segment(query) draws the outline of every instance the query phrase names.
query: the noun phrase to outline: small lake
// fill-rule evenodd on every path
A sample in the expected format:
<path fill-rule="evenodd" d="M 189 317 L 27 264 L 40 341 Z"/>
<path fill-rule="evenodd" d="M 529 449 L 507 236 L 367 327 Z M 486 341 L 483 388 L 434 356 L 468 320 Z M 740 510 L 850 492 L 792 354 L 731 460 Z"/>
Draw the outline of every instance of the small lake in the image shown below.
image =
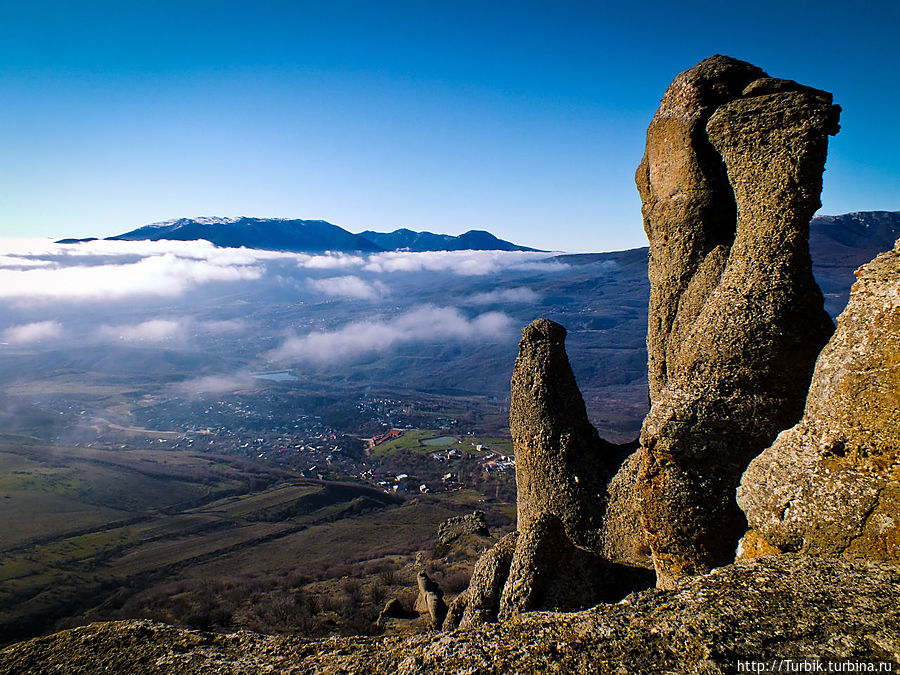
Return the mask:
<path fill-rule="evenodd" d="M 423 440 L 422 443 L 429 446 L 444 446 L 454 444 L 456 443 L 456 439 L 451 436 L 443 436 L 440 437 Z"/>
<path fill-rule="evenodd" d="M 295 381 L 300 379 L 298 377 L 287 371 L 278 371 L 276 372 L 268 372 L 252 373 L 252 376 L 257 379 L 261 379 L 273 381 Z"/>

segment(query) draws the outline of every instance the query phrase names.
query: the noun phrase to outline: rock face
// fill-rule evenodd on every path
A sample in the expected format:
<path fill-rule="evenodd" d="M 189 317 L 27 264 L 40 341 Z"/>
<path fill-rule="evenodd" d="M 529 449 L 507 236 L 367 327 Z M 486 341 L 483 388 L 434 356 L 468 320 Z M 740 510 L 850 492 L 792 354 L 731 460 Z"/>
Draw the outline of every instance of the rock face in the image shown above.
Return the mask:
<path fill-rule="evenodd" d="M 440 673 L 528 674 L 537 672 L 618 674 L 677 673 L 731 674 L 750 670 L 742 661 L 768 662 L 793 659 L 794 670 L 807 656 L 815 668 L 815 659 L 900 664 L 900 567 L 885 563 L 780 555 L 745 561 L 678 583 L 673 591 L 650 590 L 630 596 L 623 602 L 573 614 L 531 613 L 500 624 L 489 624 L 444 635 L 336 638 L 317 640 L 243 632 L 220 634 L 183 630 L 146 620 L 93 624 L 0 649 L 0 674 L 24 675 L 58 673 L 84 675 L 105 672 L 161 675 L 276 672 L 281 673 L 383 673 L 393 675 Z"/>
<path fill-rule="evenodd" d="M 646 152 L 636 176 L 650 248 L 649 274 L 651 285 L 648 343 L 651 408 L 641 430 L 642 463 L 638 480 L 641 511 L 660 587 L 669 587 L 681 576 L 702 573 L 731 560 L 747 522 L 734 501 L 734 491 L 747 464 L 783 430 L 799 420 L 816 356 L 834 330 L 812 275 L 808 246 L 809 221 L 819 205 L 828 136 L 837 133 L 839 109 L 827 93 L 767 76 L 753 65 L 716 55 L 679 75 L 669 87 L 648 130 Z"/>
<path fill-rule="evenodd" d="M 520 612 L 536 610 L 578 610 L 600 602 L 616 601 L 635 588 L 647 587 L 647 570 L 632 568 L 644 542 L 642 532 L 633 525 L 636 506 L 633 497 L 634 463 L 619 477 L 619 470 L 629 450 L 602 440 L 590 422 L 565 351 L 566 329 L 550 320 L 537 319 L 524 329 L 511 382 L 510 430 L 515 444 L 518 518 L 516 534 L 503 539 L 480 559 L 467 591 L 458 598 L 448 615 L 447 628 L 508 618 Z M 618 526 L 609 532 L 603 526 L 612 505 L 623 515 L 609 520 Z"/>
<path fill-rule="evenodd" d="M 476 564 L 468 588 L 455 599 L 450 608 L 445 623 L 445 629 L 451 629 L 460 626 L 470 626 L 498 620 L 501 597 L 509 572 L 518 537 L 518 532 L 512 532 L 504 537 L 481 557 Z"/>
<path fill-rule="evenodd" d="M 738 501 L 753 529 L 746 539 L 760 536 L 770 545 L 780 550 L 900 561 L 900 241 L 893 249 L 860 268 L 846 309 L 839 317 L 835 334 L 818 359 L 802 420 L 794 427 L 780 434 L 773 445 L 749 464 L 738 491 Z"/>

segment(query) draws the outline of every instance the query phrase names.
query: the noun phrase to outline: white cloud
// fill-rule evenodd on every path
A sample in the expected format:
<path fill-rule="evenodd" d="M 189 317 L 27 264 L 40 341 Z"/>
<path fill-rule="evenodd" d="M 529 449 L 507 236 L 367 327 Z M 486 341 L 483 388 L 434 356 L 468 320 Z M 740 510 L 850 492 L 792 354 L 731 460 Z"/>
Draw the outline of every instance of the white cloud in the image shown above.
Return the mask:
<path fill-rule="evenodd" d="M 508 270 L 539 269 L 545 272 L 564 269 L 565 265 L 547 259 L 550 253 L 489 251 L 420 252 L 388 252 L 359 255 L 342 253 L 308 254 L 237 248 L 219 248 L 206 241 L 96 241 L 77 244 L 57 244 L 45 239 L 2 239 L 0 245 L 0 299 L 93 301 L 125 298 L 135 296 L 175 296 L 202 284 L 226 281 L 251 281 L 263 278 L 267 264 L 280 260 L 295 261 L 300 271 L 343 270 L 346 275 L 311 283 L 322 292 L 343 297 L 374 298 L 385 294 L 386 287 L 351 274 L 353 270 L 374 275 L 408 272 L 425 272 L 464 275 L 488 275 Z"/>
<path fill-rule="evenodd" d="M 260 268 L 178 257 L 168 252 L 163 255 L 147 257 L 132 263 L 120 264 L 81 265 L 48 269 L 34 269 L 20 270 L 0 269 L 0 298 L 22 298 L 84 300 L 115 299 L 138 295 L 175 296 L 196 285 L 217 281 L 257 280 L 263 273 Z"/>
<path fill-rule="evenodd" d="M 59 337 L 62 331 L 62 327 L 60 323 L 55 321 L 44 321 L 14 326 L 7 329 L 2 333 L 3 341 L 12 344 L 24 344 L 42 341 Z"/>
<path fill-rule="evenodd" d="M 365 264 L 366 259 L 360 256 L 341 253 L 326 253 L 328 254 L 315 255 L 297 254 L 298 258 L 298 266 L 307 269 L 340 269 L 350 267 L 360 267 Z"/>
<path fill-rule="evenodd" d="M 320 363 L 352 359 L 367 353 L 384 351 L 396 345 L 407 342 L 464 340 L 469 341 L 492 341 L 512 334 L 513 320 L 502 312 L 488 312 L 469 319 L 457 309 L 425 306 L 394 317 L 375 321 L 354 322 L 334 331 L 320 331 L 288 338 L 283 345 L 266 355 L 274 361 L 310 361 Z"/>
<path fill-rule="evenodd" d="M 371 254 L 363 269 L 372 272 L 447 272 L 467 276 L 491 274 L 506 269 L 519 269 L 531 267 L 537 264 L 549 270 L 567 267 L 557 262 L 543 262 L 548 257 L 554 255 L 549 253 L 493 251 L 439 251 L 437 252 L 390 252 Z"/>
<path fill-rule="evenodd" d="M 185 323 L 179 320 L 161 319 L 154 319 L 137 324 L 111 326 L 107 325 L 102 326 L 97 329 L 97 336 L 103 339 L 130 342 L 148 342 L 152 343 L 182 341 L 185 337 Z"/>
<path fill-rule="evenodd" d="M 210 375 L 186 380 L 174 386 L 177 391 L 193 395 L 206 394 L 217 394 L 231 392 L 251 386 L 259 386 L 249 374 L 238 373 L 230 375 Z"/>
<path fill-rule="evenodd" d="M 300 254 L 244 248 L 220 248 L 205 240 L 179 241 L 174 240 L 144 241 L 98 240 L 73 244 L 57 244 L 48 239 L 21 239 L 8 238 L 0 240 L 0 248 L 7 254 L 34 258 L 47 257 L 59 257 L 76 259 L 86 257 L 145 257 L 166 255 L 201 260 L 215 260 L 223 264 L 251 264 L 255 261 L 295 257 Z"/>
<path fill-rule="evenodd" d="M 474 294 L 460 301 L 469 305 L 479 305 L 503 303 L 518 304 L 536 303 L 542 297 L 532 289 L 528 287 L 515 287 L 513 288 L 503 289 Z"/>
<path fill-rule="evenodd" d="M 375 299 L 387 295 L 388 287 L 380 281 L 367 282 L 356 276 L 341 276 L 322 279 L 310 279 L 309 284 L 314 288 L 324 294 L 330 296 L 360 299 Z"/>

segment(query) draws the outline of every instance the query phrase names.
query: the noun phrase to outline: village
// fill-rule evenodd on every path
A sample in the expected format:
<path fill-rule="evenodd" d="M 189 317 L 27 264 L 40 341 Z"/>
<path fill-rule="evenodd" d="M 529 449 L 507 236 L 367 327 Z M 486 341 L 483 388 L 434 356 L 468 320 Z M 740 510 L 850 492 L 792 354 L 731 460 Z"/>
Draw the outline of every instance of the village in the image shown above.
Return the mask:
<path fill-rule="evenodd" d="M 405 495 L 451 492 L 477 486 L 493 494 L 506 493 L 514 481 L 515 458 L 509 438 L 480 436 L 458 419 L 444 414 L 437 404 L 380 396 L 356 401 L 351 409 L 333 410 L 326 405 L 311 409 L 325 414 L 308 414 L 286 404 L 283 396 L 263 391 L 244 396 L 234 395 L 201 399 L 171 398 L 144 396 L 129 423 L 65 398 L 46 400 L 45 408 L 62 421 L 66 431 L 55 437 L 55 442 L 96 448 L 191 450 L 238 457 L 289 468 L 312 480 L 360 481 L 392 494 Z M 368 435 L 359 431 L 380 429 Z"/>

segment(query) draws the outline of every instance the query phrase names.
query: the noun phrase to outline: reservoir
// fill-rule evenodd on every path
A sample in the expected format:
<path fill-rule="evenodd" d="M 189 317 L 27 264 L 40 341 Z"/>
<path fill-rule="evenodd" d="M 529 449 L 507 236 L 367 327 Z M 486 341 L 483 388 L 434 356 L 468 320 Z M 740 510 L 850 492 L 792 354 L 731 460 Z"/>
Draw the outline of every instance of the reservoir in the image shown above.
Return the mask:
<path fill-rule="evenodd" d="M 456 439 L 451 436 L 443 436 L 440 437 L 423 440 L 422 443 L 429 446 L 443 446 L 450 445 L 456 443 Z"/>

